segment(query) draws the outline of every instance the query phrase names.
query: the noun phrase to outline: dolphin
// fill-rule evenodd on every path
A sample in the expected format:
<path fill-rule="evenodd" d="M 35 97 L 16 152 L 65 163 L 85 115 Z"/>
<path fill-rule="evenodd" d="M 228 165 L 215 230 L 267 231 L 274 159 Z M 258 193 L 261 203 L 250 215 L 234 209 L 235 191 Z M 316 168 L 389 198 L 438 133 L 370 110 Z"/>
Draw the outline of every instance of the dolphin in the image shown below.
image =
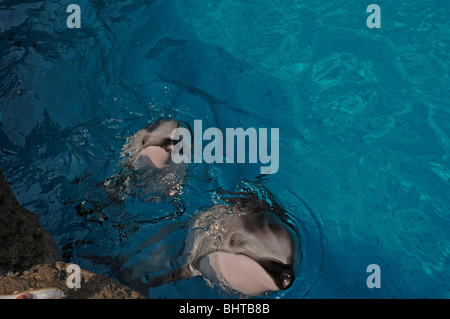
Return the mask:
<path fill-rule="evenodd" d="M 171 153 L 174 145 L 181 141 L 172 139 L 172 134 L 175 129 L 182 126 L 181 122 L 171 119 L 160 119 L 140 130 L 132 136 L 128 138 L 122 150 L 121 157 L 125 158 L 122 168 L 119 173 L 107 179 L 103 184 L 107 192 L 115 198 L 122 199 L 131 194 L 146 198 L 148 200 L 147 196 L 151 195 L 150 200 L 161 200 L 169 196 L 175 197 L 178 193 L 178 189 L 183 182 L 187 173 L 187 165 L 183 162 L 178 164 L 173 162 L 171 158 Z"/>
<path fill-rule="evenodd" d="M 188 279 L 198 276 L 202 276 L 210 286 L 215 286 L 224 291 L 233 292 L 251 296 L 256 296 L 287 289 L 295 282 L 295 272 L 301 258 L 299 237 L 293 225 L 288 222 L 287 214 L 272 207 L 266 202 L 255 198 L 236 198 L 229 199 L 227 204 L 218 204 L 203 212 L 194 215 L 188 222 L 186 227 L 188 231 L 181 249 L 177 251 L 178 256 L 168 256 L 163 254 L 171 247 L 167 245 L 161 245 L 160 241 L 178 226 L 172 224 L 142 244 L 137 251 L 155 245 L 160 248 L 155 249 L 148 259 L 141 261 L 128 272 L 129 279 L 136 280 L 145 277 L 147 282 L 140 282 L 141 288 L 155 287 L 182 279 Z M 182 266 L 176 267 L 171 267 L 178 264 Z"/>
<path fill-rule="evenodd" d="M 131 197 L 137 198 L 143 202 L 163 202 L 168 198 L 172 199 L 176 209 L 175 214 L 179 214 L 184 211 L 184 203 L 178 196 L 186 180 L 188 164 L 183 162 L 177 163 L 172 161 L 171 153 L 175 145 L 181 142 L 185 150 L 186 141 L 172 139 L 172 134 L 176 128 L 183 127 L 190 129 L 189 125 L 181 121 L 161 118 L 141 129 L 127 139 L 122 148 L 120 166 L 120 171 L 101 182 L 97 183 L 95 188 L 75 206 L 78 215 L 91 222 L 103 223 L 107 218 L 103 210 L 112 205 L 120 205 L 126 198 Z M 79 183 L 76 179 L 75 183 Z M 106 198 L 104 192 L 106 191 Z"/>

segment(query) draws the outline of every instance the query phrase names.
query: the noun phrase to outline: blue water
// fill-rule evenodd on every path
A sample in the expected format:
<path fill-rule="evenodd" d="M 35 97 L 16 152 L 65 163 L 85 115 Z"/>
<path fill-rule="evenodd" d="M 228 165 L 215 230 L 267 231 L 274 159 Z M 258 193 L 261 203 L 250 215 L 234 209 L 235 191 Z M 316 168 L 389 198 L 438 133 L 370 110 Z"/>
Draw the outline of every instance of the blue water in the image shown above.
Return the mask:
<path fill-rule="evenodd" d="M 219 201 L 218 190 L 270 192 L 293 217 L 303 240 L 301 269 L 292 288 L 267 298 L 450 298 L 450 89 L 450 1 L 381 1 L 381 29 L 369 29 L 366 24 L 368 1 L 303 1 L 261 0 L 257 1 L 169 0 L 75 1 L 81 8 L 81 29 L 68 29 L 66 25 L 68 1 L 1 1 L 0 6 L 0 167 L 20 202 L 38 215 L 44 227 L 53 235 L 66 261 L 116 279 L 116 270 L 144 258 L 148 251 L 133 255 L 135 249 L 165 225 L 184 220 Z M 180 213 L 174 200 L 146 204 L 133 196 L 119 205 L 112 204 L 96 185 L 120 170 L 120 151 L 127 137 L 162 116 L 192 122 L 201 118 L 204 127 L 280 128 L 280 168 L 276 174 L 259 177 L 260 164 L 192 164 L 180 197 L 186 208 Z M 149 289 L 150 298 L 218 298 L 224 296 L 197 278 Z M 369 289 L 366 284 L 368 264 L 379 264 L 381 272 L 381 288 Z M 77 214 L 76 206 L 84 201 L 105 205 L 97 214 Z M 183 234 L 174 234 L 174 245 L 179 244 Z"/>

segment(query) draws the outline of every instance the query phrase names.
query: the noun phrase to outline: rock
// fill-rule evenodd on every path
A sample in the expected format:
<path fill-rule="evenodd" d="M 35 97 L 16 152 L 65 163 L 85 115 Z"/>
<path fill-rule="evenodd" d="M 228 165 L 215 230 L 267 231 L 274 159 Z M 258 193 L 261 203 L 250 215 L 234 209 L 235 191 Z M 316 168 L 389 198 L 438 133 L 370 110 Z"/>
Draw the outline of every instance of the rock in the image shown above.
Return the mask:
<path fill-rule="evenodd" d="M 28 270 L 21 273 L 17 273 L 4 277 L 0 277 L 0 295 L 11 294 L 16 291 L 24 291 L 33 288 L 35 289 L 53 287 L 63 290 L 68 299 L 143 299 L 144 297 L 131 289 L 101 274 L 95 274 L 87 270 L 81 269 L 81 279 L 80 288 L 69 289 L 66 282 L 69 275 L 66 270 L 70 264 L 61 262 L 53 262 L 55 263 L 37 265 Z"/>
<path fill-rule="evenodd" d="M 53 238 L 42 226 L 37 216 L 19 204 L 12 192 L 9 185 L 4 178 L 0 170 L 0 275 L 10 272 L 22 271 L 32 267 L 33 265 L 58 261 L 62 260 L 61 254 Z"/>
<path fill-rule="evenodd" d="M 13 194 L 9 185 L 4 178 L 0 169 L 0 295 L 8 295 L 18 291 L 33 289 L 54 287 L 63 290 L 68 299 L 141 299 L 143 296 L 129 288 L 101 274 L 95 274 L 81 268 L 81 288 L 70 289 L 66 283 L 69 274 L 66 270 L 69 264 L 62 262 L 61 254 L 53 238 L 42 226 L 37 216 L 33 213 L 20 205 Z"/>

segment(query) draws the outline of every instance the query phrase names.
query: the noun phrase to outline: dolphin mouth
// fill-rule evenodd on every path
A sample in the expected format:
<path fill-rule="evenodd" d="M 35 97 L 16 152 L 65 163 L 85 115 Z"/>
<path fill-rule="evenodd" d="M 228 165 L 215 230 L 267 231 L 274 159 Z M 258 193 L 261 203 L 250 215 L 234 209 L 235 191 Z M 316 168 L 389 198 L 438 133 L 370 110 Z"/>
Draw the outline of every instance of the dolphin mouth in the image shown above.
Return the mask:
<path fill-rule="evenodd" d="M 285 290 L 291 287 L 295 280 L 295 275 L 292 266 L 273 259 L 260 259 L 256 260 L 261 266 L 273 279 L 275 283 L 280 290 Z"/>
<path fill-rule="evenodd" d="M 202 260 L 204 264 L 208 263 L 215 272 L 215 277 L 226 286 L 244 294 L 252 296 L 260 296 L 269 292 L 278 291 L 279 289 L 270 275 L 253 259 L 243 254 L 237 254 L 220 251 L 212 253 Z"/>
<path fill-rule="evenodd" d="M 169 151 L 168 153 L 163 147 L 150 145 L 141 150 L 134 161 L 133 166 L 136 170 L 144 167 L 149 166 L 156 168 L 162 168 L 168 165 L 169 160 L 171 155 Z"/>
<path fill-rule="evenodd" d="M 294 273 L 282 273 L 279 279 L 275 281 L 280 290 L 285 290 L 289 288 L 293 285 L 295 278 L 296 277 L 292 274 Z"/>
<path fill-rule="evenodd" d="M 210 254 L 207 258 L 211 264 L 212 268 L 216 269 L 216 273 L 221 275 L 221 279 L 228 283 L 231 288 L 246 294 L 256 296 L 287 289 L 291 287 L 295 280 L 295 275 L 291 266 L 274 259 L 256 259 L 246 254 L 240 253 L 233 253 L 222 251 Z"/>

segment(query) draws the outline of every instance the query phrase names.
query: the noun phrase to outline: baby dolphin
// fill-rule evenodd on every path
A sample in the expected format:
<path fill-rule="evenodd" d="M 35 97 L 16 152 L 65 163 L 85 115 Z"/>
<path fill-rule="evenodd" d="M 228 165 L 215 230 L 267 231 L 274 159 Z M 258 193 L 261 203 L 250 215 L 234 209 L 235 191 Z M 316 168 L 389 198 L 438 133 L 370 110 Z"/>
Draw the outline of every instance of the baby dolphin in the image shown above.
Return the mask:
<path fill-rule="evenodd" d="M 295 269 L 300 257 L 300 245 L 298 235 L 293 226 L 288 223 L 286 215 L 280 214 L 271 208 L 269 204 L 261 200 L 238 198 L 231 204 L 218 204 L 206 211 L 195 215 L 188 223 L 189 231 L 184 242 L 184 247 L 181 251 L 181 267 L 172 269 L 162 274 L 151 277 L 149 273 L 161 272 L 166 266 L 174 263 L 169 260 L 158 260 L 159 266 L 154 263 L 159 259 L 151 255 L 148 259 L 137 264 L 134 268 L 132 277 L 139 278 L 145 273 L 147 278 L 146 287 L 153 287 L 182 279 L 189 279 L 196 276 L 202 276 L 212 286 L 216 286 L 227 291 L 238 292 L 246 295 L 255 296 L 290 288 L 295 279 Z M 155 240 L 151 237 L 140 249 L 155 244 Z"/>

